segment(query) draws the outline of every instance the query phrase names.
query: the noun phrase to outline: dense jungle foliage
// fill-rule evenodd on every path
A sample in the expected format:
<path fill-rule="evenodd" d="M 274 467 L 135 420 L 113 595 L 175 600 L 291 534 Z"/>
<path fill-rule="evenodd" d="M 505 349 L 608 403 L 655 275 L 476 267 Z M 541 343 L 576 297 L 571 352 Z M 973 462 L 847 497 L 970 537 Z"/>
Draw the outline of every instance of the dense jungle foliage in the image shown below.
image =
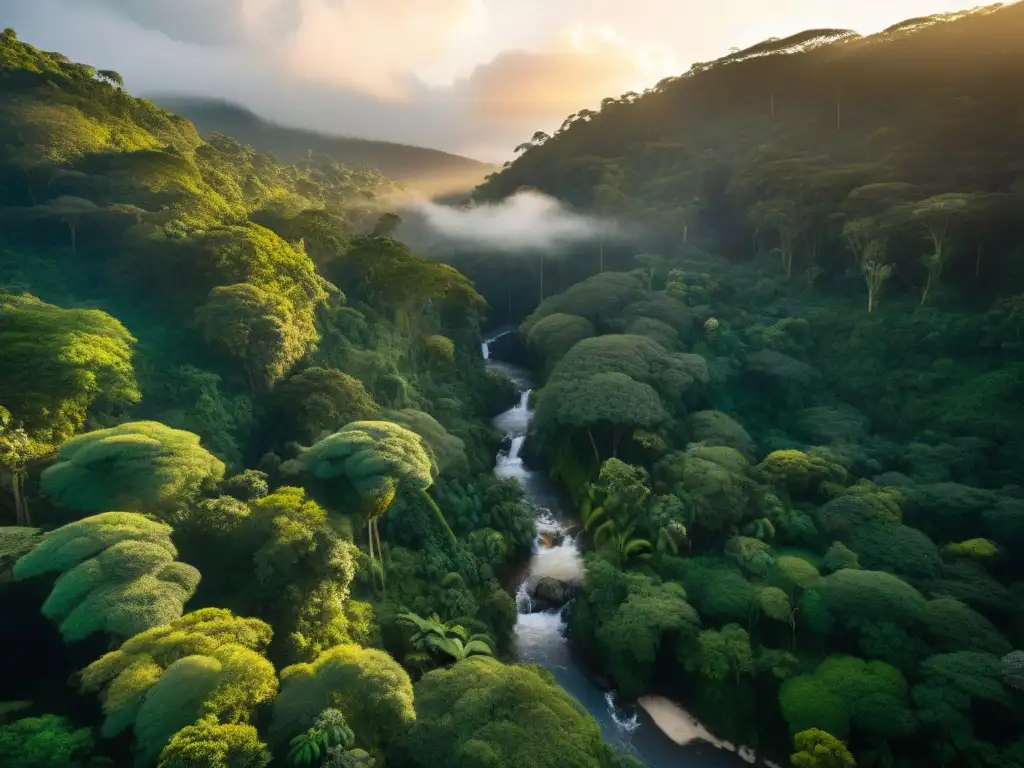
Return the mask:
<path fill-rule="evenodd" d="M 1008 289 L 1024 290 L 1024 254 L 1019 236 L 1019 214 L 1024 198 L 1024 123 L 1019 84 L 1024 77 L 1024 6 L 1019 3 L 906 21 L 867 38 L 845 29 L 816 29 L 764 42 L 666 79 L 646 91 L 606 97 L 599 109 L 574 112 L 551 136 L 541 130 L 517 148 L 517 157 L 476 190 L 476 199 L 492 202 L 529 186 L 579 209 L 641 223 L 652 253 L 673 255 L 691 246 L 704 246 L 735 262 L 759 256 L 774 259 L 786 276 L 833 294 L 875 293 L 880 309 L 895 296 L 912 295 L 929 307 L 945 292 L 983 302 Z M 501 313 L 510 301 L 520 311 L 537 297 L 537 256 L 531 257 L 529 269 L 511 269 L 502 259 L 472 252 L 459 254 L 457 263 Z M 635 250 L 609 242 L 545 264 L 547 294 L 559 291 L 604 267 L 628 268 Z"/>
<path fill-rule="evenodd" d="M 529 551 L 534 535 L 534 515 L 516 484 L 493 477 L 491 461 L 500 439 L 488 421 L 516 399 L 507 379 L 486 372 L 478 352 L 485 301 L 452 267 L 419 257 L 388 235 L 395 221 L 378 210 L 390 182 L 316 155 L 288 166 L 220 134 L 202 140 L 191 123 L 125 93 L 118 76 L 30 47 L 6 29 L 0 37 L 0 415 L 0 640 L 12 663 L 0 682 L 0 764 L 12 768 L 131 765 L 173 768 L 291 766 L 446 766 L 548 764 L 534 753 L 574 754 L 574 765 L 619 768 L 635 764 L 603 743 L 596 724 L 540 668 L 508 666 L 515 602 L 499 582 L 509 561 Z M 463 723 L 449 720 L 455 706 L 467 709 Z"/>
<path fill-rule="evenodd" d="M 801 768 L 872 766 L 1024 767 L 1024 440 L 1022 268 L 1024 4 L 904 23 L 871 38 L 818 29 L 743 51 L 573 117 L 553 136 L 538 134 L 475 196 L 496 201 L 527 185 L 640 229 L 644 248 L 608 241 L 545 260 L 546 290 L 538 288 L 538 257 L 446 252 L 455 268 L 419 257 L 393 237 L 396 218 L 379 214 L 389 181 L 313 155 L 287 165 L 126 94 L 119 78 L 0 35 L 0 507 L 0 637 L 13 663 L 0 684 L 0 763 L 6 766 L 308 766 L 628 768 L 637 764 L 602 742 L 596 723 L 537 666 L 509 664 L 516 608 L 501 579 L 534 540 L 533 513 L 517 485 L 490 474 L 499 439 L 488 420 L 515 400 L 510 382 L 483 367 L 477 349 L 483 316 L 519 322 L 520 344 L 540 384 L 526 450 L 575 496 L 588 549 L 585 585 L 566 611 L 574 649 L 628 698 L 656 692 L 686 703 L 718 737 L 779 753 Z"/>
<path fill-rule="evenodd" d="M 602 243 L 545 262 L 549 294 L 518 328 L 526 356 L 543 381 L 527 446 L 575 494 L 589 545 L 584 589 L 571 605 L 570 636 L 580 652 L 626 696 L 659 693 L 684 701 L 718 737 L 778 749 L 791 737 L 797 766 L 1021 766 L 1024 757 L 1024 569 L 1022 309 L 1024 305 L 1024 121 L 1019 84 L 1024 81 L 1024 4 L 910 21 L 867 39 L 842 30 L 815 30 L 755 47 L 569 118 L 555 135 L 536 134 L 511 164 L 477 190 L 480 200 L 498 199 L 526 186 L 557 196 L 578 209 L 644 222 L 651 233 L 645 254 Z M 537 296 L 537 256 L 509 267 L 485 254 L 463 254 L 456 260 L 499 311 L 512 294 Z"/>

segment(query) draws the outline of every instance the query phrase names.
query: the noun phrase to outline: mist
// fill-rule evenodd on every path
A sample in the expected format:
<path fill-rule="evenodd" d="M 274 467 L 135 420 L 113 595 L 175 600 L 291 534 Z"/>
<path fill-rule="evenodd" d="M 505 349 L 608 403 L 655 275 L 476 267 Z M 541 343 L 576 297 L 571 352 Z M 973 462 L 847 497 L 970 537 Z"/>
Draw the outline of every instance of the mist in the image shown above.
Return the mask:
<path fill-rule="evenodd" d="M 450 241 L 468 245 L 478 245 L 497 251 L 553 251 L 573 244 L 613 237 L 620 234 L 620 226 L 614 222 L 588 216 L 571 211 L 555 199 L 535 191 L 522 191 L 497 203 L 475 205 L 468 207 L 451 207 L 427 201 L 421 201 L 408 206 L 420 214 L 428 228 Z"/>

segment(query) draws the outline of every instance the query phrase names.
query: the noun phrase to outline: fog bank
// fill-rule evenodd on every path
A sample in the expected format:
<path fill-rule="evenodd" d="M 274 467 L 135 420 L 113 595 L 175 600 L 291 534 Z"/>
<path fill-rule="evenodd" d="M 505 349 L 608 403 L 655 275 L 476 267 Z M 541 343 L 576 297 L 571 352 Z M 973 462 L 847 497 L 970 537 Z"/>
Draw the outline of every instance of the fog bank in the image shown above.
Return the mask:
<path fill-rule="evenodd" d="M 620 234 L 620 228 L 615 222 L 592 217 L 571 211 L 554 198 L 532 191 L 522 191 L 497 203 L 480 204 L 466 207 L 450 207 L 427 201 L 418 201 L 408 206 L 421 215 L 427 227 L 450 241 L 468 245 L 477 245 L 498 251 L 549 251 L 577 243 L 615 237 Z"/>

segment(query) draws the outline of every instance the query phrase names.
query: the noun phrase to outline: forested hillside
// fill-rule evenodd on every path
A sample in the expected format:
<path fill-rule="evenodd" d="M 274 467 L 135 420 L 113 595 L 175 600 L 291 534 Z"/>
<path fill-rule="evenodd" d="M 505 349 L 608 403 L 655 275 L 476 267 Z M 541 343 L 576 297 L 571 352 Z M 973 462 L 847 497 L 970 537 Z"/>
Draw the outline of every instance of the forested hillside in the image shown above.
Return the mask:
<path fill-rule="evenodd" d="M 877 428 L 906 439 L 935 431 L 990 440 L 992 464 L 1013 475 L 1022 449 L 1018 427 L 1024 417 L 1019 338 L 1024 277 L 1024 110 L 1019 84 L 1024 78 L 1024 3 L 945 17 L 910 20 L 867 39 L 842 30 L 814 30 L 756 46 L 662 82 L 643 94 L 606 99 L 602 111 L 573 114 L 554 136 L 539 135 L 520 148 L 519 158 L 476 190 L 479 200 L 497 199 L 523 186 L 539 189 L 579 208 L 617 217 L 641 231 L 647 253 L 609 241 L 542 259 L 549 294 L 605 269 L 641 268 L 661 274 L 713 258 L 756 266 L 764 277 L 743 295 L 752 302 L 744 323 L 768 326 L 786 317 L 807 321 L 806 354 L 840 398 L 862 410 Z M 478 251 L 450 255 L 500 312 L 515 306 L 520 318 L 538 297 L 538 256 L 511 258 Z"/>
<path fill-rule="evenodd" d="M 696 66 L 680 77 L 668 78 L 642 94 L 631 93 L 605 99 L 599 112 L 584 110 L 569 116 L 553 136 L 540 132 L 517 149 L 517 158 L 478 189 L 479 200 L 498 199 L 527 184 L 581 208 L 640 221 L 661 232 L 661 250 L 667 254 L 691 243 L 707 244 L 734 261 L 770 251 L 787 277 L 824 286 L 868 270 L 886 293 L 914 293 L 927 304 L 947 285 L 987 296 L 1024 285 L 1024 257 L 1019 240 L 1024 172 L 1024 111 L 1019 84 L 1024 78 L 1024 5 L 1017 3 L 958 15 L 909 20 L 865 39 L 848 30 L 809 30 Z"/>
<path fill-rule="evenodd" d="M 514 397 L 507 380 L 486 372 L 478 354 L 484 300 L 452 267 L 421 258 L 387 236 L 393 224 L 375 205 L 389 183 L 316 155 L 287 166 L 221 135 L 202 140 L 191 123 L 124 92 L 120 77 L 23 44 L 9 28 L 0 35 L 0 520 L 0 640 L 9 663 L 0 683 L 0 765 L 12 768 L 129 765 L 183 768 L 241 766 L 450 766 L 474 764 L 477 751 L 501 757 L 502 764 L 546 765 L 538 751 L 577 755 L 579 765 L 619 768 L 634 764 L 603 743 L 597 726 L 537 668 L 505 666 L 516 614 L 512 597 L 498 584 L 507 562 L 530 547 L 535 522 L 518 486 L 490 474 L 499 438 L 487 421 Z M 539 708 L 554 713 L 544 733 L 529 713 Z M 449 714 L 464 699 L 461 721 Z"/>
<path fill-rule="evenodd" d="M 393 180 L 432 194 L 466 192 L 478 185 L 495 166 L 435 149 L 367 139 L 338 136 L 279 125 L 259 117 L 243 107 L 224 101 L 181 96 L 160 96 L 153 99 L 157 104 L 191 120 L 203 134 L 214 132 L 228 135 L 263 152 L 269 153 L 287 162 L 296 162 L 306 157 L 308 152 L 330 156 L 338 162 L 355 167 L 369 166 Z"/>
<path fill-rule="evenodd" d="M 580 653 L 626 696 L 661 694 L 683 702 L 720 738 L 771 749 L 790 748 L 795 766 L 1024 766 L 1024 641 L 1024 476 L 1022 331 L 1024 327 L 1024 90 L 1024 4 L 909 22 L 867 39 L 842 30 L 812 30 L 701 65 L 646 92 L 606 100 L 600 112 L 573 114 L 553 137 L 539 134 L 518 150 L 520 156 L 476 191 L 479 200 L 497 200 L 526 185 L 580 208 L 618 218 L 648 232 L 647 253 L 609 242 L 545 257 L 548 293 L 518 327 L 524 353 L 541 379 L 527 450 L 574 494 L 589 550 L 584 588 L 571 605 L 570 638 Z M 537 294 L 539 258 L 462 253 L 456 257 L 494 305 Z"/>

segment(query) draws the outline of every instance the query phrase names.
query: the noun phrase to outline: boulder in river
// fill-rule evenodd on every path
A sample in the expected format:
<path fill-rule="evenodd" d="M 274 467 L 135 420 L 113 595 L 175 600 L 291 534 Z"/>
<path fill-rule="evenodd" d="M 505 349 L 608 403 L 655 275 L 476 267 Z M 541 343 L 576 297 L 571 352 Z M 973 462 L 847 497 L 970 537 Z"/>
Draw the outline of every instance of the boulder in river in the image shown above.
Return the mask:
<path fill-rule="evenodd" d="M 548 577 L 543 577 L 537 583 L 532 592 L 533 603 L 536 610 L 548 610 L 560 608 L 572 599 L 577 590 L 578 586 L 570 582 Z"/>

